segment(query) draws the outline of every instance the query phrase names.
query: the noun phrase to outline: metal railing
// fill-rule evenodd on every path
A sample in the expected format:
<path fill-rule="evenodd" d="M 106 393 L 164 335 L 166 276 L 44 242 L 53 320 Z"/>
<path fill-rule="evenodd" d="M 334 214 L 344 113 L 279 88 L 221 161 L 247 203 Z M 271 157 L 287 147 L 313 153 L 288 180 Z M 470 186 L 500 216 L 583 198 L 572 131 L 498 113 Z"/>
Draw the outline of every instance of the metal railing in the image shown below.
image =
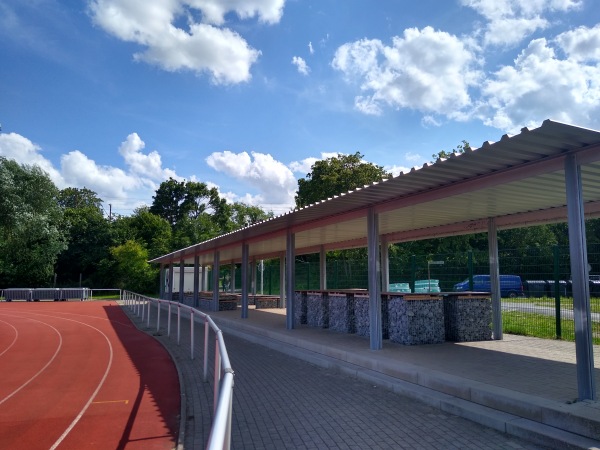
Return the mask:
<path fill-rule="evenodd" d="M 171 316 L 173 308 L 177 308 L 177 343 L 180 344 L 181 334 L 181 315 L 182 311 L 190 314 L 190 337 L 191 359 L 194 359 L 194 333 L 196 317 L 204 322 L 203 382 L 208 382 L 208 356 L 209 330 L 213 330 L 215 337 L 215 353 L 213 385 L 214 389 L 214 417 L 206 449 L 210 450 L 223 449 L 229 449 L 231 444 L 231 430 L 234 372 L 230 363 L 222 332 L 214 322 L 210 316 L 192 307 L 180 303 L 145 296 L 128 291 L 123 291 L 122 298 L 124 305 L 128 307 L 150 327 L 153 305 L 156 309 L 155 319 L 157 332 L 160 328 L 161 310 L 166 306 L 167 314 L 167 336 L 171 336 Z"/>

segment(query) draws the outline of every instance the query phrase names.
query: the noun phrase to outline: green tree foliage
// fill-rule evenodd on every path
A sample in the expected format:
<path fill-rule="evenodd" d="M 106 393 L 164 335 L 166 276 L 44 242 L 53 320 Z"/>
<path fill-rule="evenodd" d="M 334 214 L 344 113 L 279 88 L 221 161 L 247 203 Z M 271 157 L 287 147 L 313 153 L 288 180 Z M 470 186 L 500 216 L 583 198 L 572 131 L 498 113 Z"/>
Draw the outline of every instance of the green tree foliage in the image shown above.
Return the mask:
<path fill-rule="evenodd" d="M 158 269 L 152 267 L 147 263 L 148 259 L 148 252 L 140 243 L 130 240 L 121 245 L 111 248 L 112 262 L 108 267 L 114 274 L 115 287 L 129 290 L 141 293 L 153 293 L 157 290 L 158 282 Z"/>
<path fill-rule="evenodd" d="M 151 259 L 170 252 L 173 248 L 172 237 L 172 230 L 167 220 L 150 212 L 148 207 L 136 208 L 133 215 L 128 217 L 119 217 L 113 223 L 113 242 L 119 246 L 129 240 L 134 240 L 143 245 L 148 251 L 150 260 Z"/>
<path fill-rule="evenodd" d="M 392 174 L 385 171 L 382 166 L 375 165 L 364 161 L 361 153 L 357 152 L 352 155 L 337 154 L 339 156 L 317 161 L 311 167 L 311 172 L 304 178 L 298 179 L 298 190 L 295 197 L 296 207 L 301 208 L 317 202 L 384 179 L 390 178 Z"/>
<path fill-rule="evenodd" d="M 436 163 L 443 159 L 447 159 L 454 154 L 461 154 L 466 152 L 472 150 L 470 143 L 463 139 L 462 143 L 457 145 L 456 148 L 449 152 L 442 150 L 436 154 L 432 154 L 432 163 Z"/>
<path fill-rule="evenodd" d="M 100 261 L 108 256 L 108 249 L 111 244 L 110 224 L 103 214 L 102 201 L 96 193 L 86 188 L 81 189 L 69 187 L 60 191 L 58 197 L 58 204 L 63 208 L 64 216 L 64 229 L 67 234 L 68 246 L 59 256 L 56 265 L 57 283 L 62 286 L 76 286 L 81 278 L 87 287 L 93 287 L 98 265 Z"/>
<path fill-rule="evenodd" d="M 55 262 L 59 253 L 66 247 L 66 238 L 61 226 L 63 219 L 63 213 L 57 202 L 58 190 L 46 173 L 36 166 L 20 165 L 14 161 L 0 157 L 0 287 L 15 287 L 32 285 L 47 286 L 52 282 Z"/>
<path fill-rule="evenodd" d="M 235 202 L 231 207 L 231 212 L 230 221 L 232 224 L 232 229 L 237 229 L 256 224 L 262 221 L 268 220 L 274 216 L 272 212 L 266 212 L 259 207 L 239 202 Z"/>

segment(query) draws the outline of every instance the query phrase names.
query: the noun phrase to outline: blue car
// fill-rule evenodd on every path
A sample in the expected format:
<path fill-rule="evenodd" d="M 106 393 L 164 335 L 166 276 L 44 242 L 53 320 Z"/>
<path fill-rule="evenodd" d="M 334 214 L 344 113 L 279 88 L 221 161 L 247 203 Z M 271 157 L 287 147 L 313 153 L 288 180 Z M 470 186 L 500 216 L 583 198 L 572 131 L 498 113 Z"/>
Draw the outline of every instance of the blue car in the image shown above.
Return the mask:
<path fill-rule="evenodd" d="M 524 292 L 521 277 L 517 275 L 500 275 L 500 292 L 502 297 L 508 297 L 512 298 L 519 297 L 524 297 Z M 490 275 L 473 275 L 473 287 L 472 291 L 481 292 L 491 292 Z M 469 278 L 463 281 L 454 285 L 454 291 L 469 291 Z"/>

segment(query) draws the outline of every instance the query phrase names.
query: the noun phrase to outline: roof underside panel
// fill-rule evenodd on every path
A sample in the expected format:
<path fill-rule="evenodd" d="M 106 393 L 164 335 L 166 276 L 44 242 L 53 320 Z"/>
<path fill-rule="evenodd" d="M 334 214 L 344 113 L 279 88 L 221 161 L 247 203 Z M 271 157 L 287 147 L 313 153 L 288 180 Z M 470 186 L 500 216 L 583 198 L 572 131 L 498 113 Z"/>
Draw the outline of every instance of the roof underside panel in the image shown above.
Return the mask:
<path fill-rule="evenodd" d="M 294 232 L 297 253 L 317 251 L 321 248 L 349 248 L 366 245 L 366 215 L 371 207 L 379 213 L 379 233 L 399 240 L 406 236 L 422 238 L 464 233 L 481 227 L 489 218 L 510 218 L 504 222 L 511 227 L 566 219 L 566 201 L 564 167 L 565 156 L 575 155 L 582 160 L 581 171 L 584 202 L 591 202 L 593 217 L 600 213 L 600 132 L 549 121 L 545 121 L 541 127 L 533 130 L 524 129 L 520 134 L 512 137 L 504 136 L 496 143 L 485 142 L 480 149 L 470 151 L 391 179 L 370 185 L 316 204 L 157 258 L 151 262 L 163 263 L 178 262 L 183 258 L 187 264 L 193 263 L 196 255 L 204 266 L 214 262 L 214 252 L 219 250 L 219 260 L 224 264 L 241 260 L 242 243 L 248 243 L 251 258 L 279 257 L 286 250 L 286 233 Z"/>

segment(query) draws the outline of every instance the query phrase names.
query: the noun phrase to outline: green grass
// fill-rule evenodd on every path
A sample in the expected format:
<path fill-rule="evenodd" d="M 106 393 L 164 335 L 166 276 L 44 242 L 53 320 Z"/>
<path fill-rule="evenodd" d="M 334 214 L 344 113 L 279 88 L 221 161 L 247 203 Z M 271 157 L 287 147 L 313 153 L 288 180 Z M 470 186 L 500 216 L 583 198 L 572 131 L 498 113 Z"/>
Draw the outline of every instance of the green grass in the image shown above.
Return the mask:
<path fill-rule="evenodd" d="M 556 330 L 556 323 L 554 317 L 541 314 L 518 311 L 506 311 L 502 312 L 503 330 L 504 333 L 522 335 L 548 339 L 557 339 Z M 575 337 L 574 325 L 574 321 L 569 319 L 561 319 L 561 340 L 574 341 Z M 592 327 L 593 345 L 600 345 L 600 323 L 592 322 Z"/>

